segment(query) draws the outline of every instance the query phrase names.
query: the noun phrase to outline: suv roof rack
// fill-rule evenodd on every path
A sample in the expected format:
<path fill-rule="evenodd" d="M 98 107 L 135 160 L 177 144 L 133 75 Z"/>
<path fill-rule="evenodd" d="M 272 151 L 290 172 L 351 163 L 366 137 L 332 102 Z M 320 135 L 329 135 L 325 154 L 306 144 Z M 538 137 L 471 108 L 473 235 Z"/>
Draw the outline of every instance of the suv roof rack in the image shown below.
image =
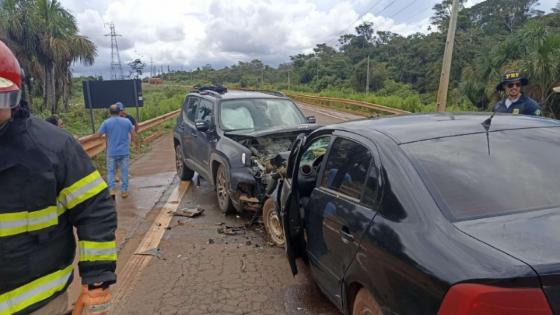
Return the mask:
<path fill-rule="evenodd" d="M 264 90 L 252 89 L 241 89 L 242 91 L 253 92 L 258 92 L 262 93 L 276 96 L 281 97 L 286 97 L 286 95 L 284 93 L 277 91 Z"/>
<path fill-rule="evenodd" d="M 198 93 L 202 95 L 212 95 L 221 98 L 222 94 L 224 94 L 228 92 L 227 88 L 222 86 L 206 85 L 195 85 L 191 91 L 191 93 Z"/>

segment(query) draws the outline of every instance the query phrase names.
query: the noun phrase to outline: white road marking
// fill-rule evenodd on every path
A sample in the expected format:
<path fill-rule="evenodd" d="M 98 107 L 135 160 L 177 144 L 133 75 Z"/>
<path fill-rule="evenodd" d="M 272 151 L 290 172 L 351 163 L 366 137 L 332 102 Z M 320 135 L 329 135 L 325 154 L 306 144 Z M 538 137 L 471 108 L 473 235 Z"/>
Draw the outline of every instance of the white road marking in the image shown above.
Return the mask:
<path fill-rule="evenodd" d="M 171 194 L 155 220 L 137 248 L 133 253 L 141 253 L 151 249 L 158 248 L 160 242 L 166 230 L 183 197 L 190 187 L 190 182 L 180 182 L 173 190 Z M 152 256 L 142 255 L 132 255 L 123 269 L 118 275 L 118 281 L 116 285 L 116 292 L 113 299 L 114 310 L 110 313 L 115 314 L 119 314 L 126 301 L 126 295 L 133 289 L 141 271 L 145 268 L 152 258 Z"/>

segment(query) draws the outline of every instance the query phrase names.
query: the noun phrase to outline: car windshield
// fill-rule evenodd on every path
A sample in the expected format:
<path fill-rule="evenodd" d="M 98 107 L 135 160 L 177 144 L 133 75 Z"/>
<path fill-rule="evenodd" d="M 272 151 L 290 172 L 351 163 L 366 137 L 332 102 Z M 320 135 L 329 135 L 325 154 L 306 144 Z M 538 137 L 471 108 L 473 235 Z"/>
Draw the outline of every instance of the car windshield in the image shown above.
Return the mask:
<path fill-rule="evenodd" d="M 532 210 L 560 207 L 560 173 L 560 128 L 540 128 L 534 129 L 514 130 L 491 132 L 489 136 L 490 155 L 488 148 L 487 138 L 485 133 L 422 141 L 403 145 L 404 149 L 415 163 L 422 178 L 444 211 L 454 220 L 464 220 Z"/>
<path fill-rule="evenodd" d="M 283 99 L 240 99 L 236 100 L 222 101 L 220 109 L 220 122 L 224 131 L 243 131 L 241 130 L 255 131 L 269 129 L 294 127 L 301 124 L 306 123 L 305 118 L 293 102 Z"/>

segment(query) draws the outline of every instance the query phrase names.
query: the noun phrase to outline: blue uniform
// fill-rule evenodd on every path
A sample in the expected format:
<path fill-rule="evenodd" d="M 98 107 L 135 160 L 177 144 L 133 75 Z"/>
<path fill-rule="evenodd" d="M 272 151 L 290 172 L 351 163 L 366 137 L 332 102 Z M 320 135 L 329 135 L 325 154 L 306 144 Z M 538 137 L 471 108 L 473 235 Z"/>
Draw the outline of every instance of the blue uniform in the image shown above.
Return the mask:
<path fill-rule="evenodd" d="M 495 104 L 492 110 L 493 112 L 518 114 L 527 115 L 541 116 L 541 109 L 537 102 L 530 98 L 522 94 L 517 101 L 511 104 L 508 109 L 505 104 L 506 98 L 501 100 Z"/>

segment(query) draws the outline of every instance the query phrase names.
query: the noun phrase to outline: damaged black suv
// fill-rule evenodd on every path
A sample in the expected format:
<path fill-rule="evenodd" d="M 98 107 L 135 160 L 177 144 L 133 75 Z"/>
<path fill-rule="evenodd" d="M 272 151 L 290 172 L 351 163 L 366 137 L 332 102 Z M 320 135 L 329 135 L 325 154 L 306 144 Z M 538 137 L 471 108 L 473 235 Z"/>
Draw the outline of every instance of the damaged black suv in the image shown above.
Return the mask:
<path fill-rule="evenodd" d="M 284 167 L 292 143 L 298 134 L 311 132 L 317 127 L 314 116 L 305 117 L 296 104 L 282 94 L 277 92 L 230 91 L 222 87 L 203 87 L 192 91 L 186 97 L 174 131 L 174 142 L 178 176 L 183 180 L 190 180 L 196 172 L 216 188 L 219 207 L 225 213 L 244 210 L 260 211 L 269 193 L 273 190 L 278 174 Z"/>

